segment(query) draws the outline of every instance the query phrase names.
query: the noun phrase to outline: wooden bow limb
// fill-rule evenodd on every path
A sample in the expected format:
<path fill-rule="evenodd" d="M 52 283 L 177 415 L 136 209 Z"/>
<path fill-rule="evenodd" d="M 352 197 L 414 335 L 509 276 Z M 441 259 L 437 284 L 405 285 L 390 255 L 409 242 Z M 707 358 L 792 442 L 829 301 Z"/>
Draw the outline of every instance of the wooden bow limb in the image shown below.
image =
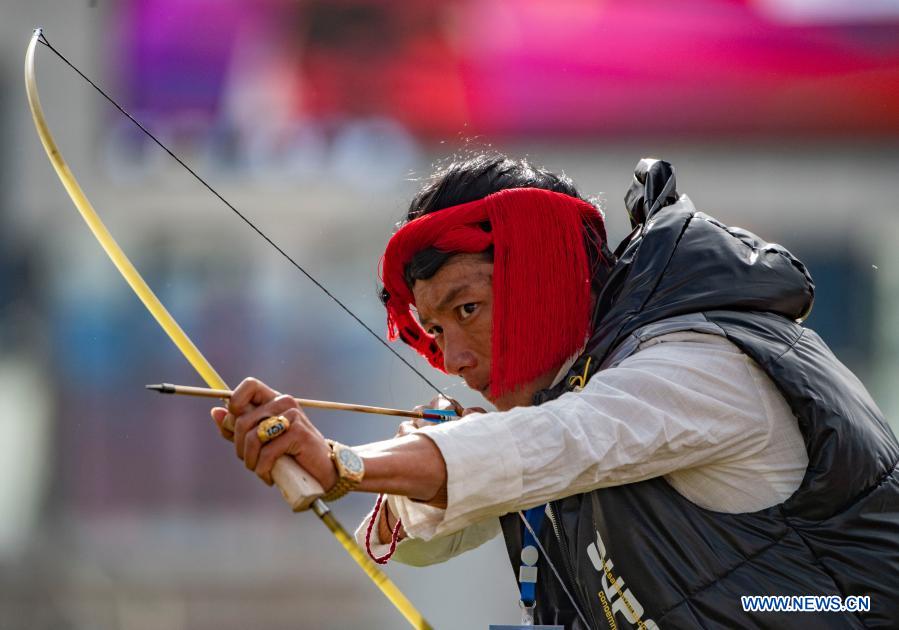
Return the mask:
<path fill-rule="evenodd" d="M 35 72 L 35 57 L 38 44 L 43 43 L 65 60 L 46 40 L 39 28 L 34 30 L 26 52 L 24 71 L 27 97 L 36 129 L 50 162 L 74 204 L 105 252 L 133 290 L 181 352 L 207 384 L 212 388 L 228 390 L 227 385 L 155 295 L 110 233 L 86 196 L 63 157 L 50 131 L 40 103 Z M 283 496 L 295 511 L 310 508 L 321 519 L 347 552 L 358 564 L 404 617 L 411 626 L 419 630 L 428 630 L 432 627 L 399 589 L 377 566 L 354 541 L 320 498 L 323 493 L 321 486 L 290 457 L 280 457 L 275 464 L 272 475 Z"/>

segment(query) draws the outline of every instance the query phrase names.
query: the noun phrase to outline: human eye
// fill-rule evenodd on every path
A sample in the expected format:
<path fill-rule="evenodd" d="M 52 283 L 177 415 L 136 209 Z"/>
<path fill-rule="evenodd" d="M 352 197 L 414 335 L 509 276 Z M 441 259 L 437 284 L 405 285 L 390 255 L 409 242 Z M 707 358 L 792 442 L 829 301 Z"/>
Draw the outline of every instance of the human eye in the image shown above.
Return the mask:
<path fill-rule="evenodd" d="M 456 307 L 456 312 L 458 317 L 461 322 L 467 319 L 477 311 L 478 307 L 478 303 L 466 303 Z"/>

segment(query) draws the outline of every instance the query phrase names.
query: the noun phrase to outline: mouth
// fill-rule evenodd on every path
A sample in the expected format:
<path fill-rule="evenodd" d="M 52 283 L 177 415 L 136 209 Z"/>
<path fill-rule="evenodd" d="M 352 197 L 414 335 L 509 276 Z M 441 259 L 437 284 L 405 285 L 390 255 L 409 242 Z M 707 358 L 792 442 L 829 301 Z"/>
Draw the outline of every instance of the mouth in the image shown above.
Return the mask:
<path fill-rule="evenodd" d="M 481 384 L 475 381 L 469 381 L 466 379 L 464 379 L 467 387 L 470 389 L 479 393 L 487 399 L 489 400 L 490 381 L 489 380 Z"/>

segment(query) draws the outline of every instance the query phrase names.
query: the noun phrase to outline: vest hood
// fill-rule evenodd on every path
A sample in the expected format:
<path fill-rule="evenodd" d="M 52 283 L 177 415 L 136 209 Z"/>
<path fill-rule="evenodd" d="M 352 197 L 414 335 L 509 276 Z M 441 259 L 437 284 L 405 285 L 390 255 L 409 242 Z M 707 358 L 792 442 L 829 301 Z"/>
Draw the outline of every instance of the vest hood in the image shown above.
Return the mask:
<path fill-rule="evenodd" d="M 634 183 L 624 197 L 634 231 L 616 249 L 617 262 L 597 299 L 593 314 L 593 331 L 584 352 L 571 368 L 567 377 L 553 388 L 535 393 L 534 404 L 541 404 L 559 395 L 573 376 L 593 373 L 611 351 L 630 333 L 646 324 L 681 315 L 714 310 L 770 312 L 800 323 L 810 313 L 814 298 L 814 283 L 804 264 L 782 246 L 764 241 L 746 230 L 728 226 L 697 210 L 689 198 L 676 192 L 674 171 L 670 164 L 659 160 L 642 160 L 637 166 Z"/>
<path fill-rule="evenodd" d="M 658 209 L 619 247 L 619 260 L 598 300 L 594 315 L 596 326 L 589 348 L 601 345 L 603 340 L 617 339 L 617 332 L 637 318 L 643 323 L 684 314 L 713 310 L 760 311 L 775 313 L 796 321 L 804 319 L 811 312 L 814 296 L 814 283 L 804 264 L 782 246 L 764 241 L 748 231 L 727 226 L 697 210 L 687 195 L 681 195 L 676 202 Z"/>

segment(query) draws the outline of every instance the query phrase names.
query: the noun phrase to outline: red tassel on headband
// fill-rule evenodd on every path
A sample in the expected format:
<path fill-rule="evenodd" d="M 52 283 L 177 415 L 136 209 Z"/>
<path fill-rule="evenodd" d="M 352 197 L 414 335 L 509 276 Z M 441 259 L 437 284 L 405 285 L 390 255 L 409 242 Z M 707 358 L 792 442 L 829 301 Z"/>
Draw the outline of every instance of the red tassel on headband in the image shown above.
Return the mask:
<path fill-rule="evenodd" d="M 532 187 L 499 191 L 480 200 L 429 213 L 404 225 L 389 241 L 382 262 L 383 283 L 389 297 L 387 302 L 388 334 L 390 340 L 400 338 L 428 359 L 432 366 L 444 370 L 443 356 L 433 337 L 426 333 L 410 310 L 415 298 L 405 280 L 405 269 L 417 252 L 432 247 L 447 253 L 478 253 L 494 246 L 491 379 L 491 397 L 495 398 L 516 389 L 561 364 L 581 348 L 589 332 L 591 272 L 584 242 L 586 228 L 599 245 L 605 238 L 604 222 L 598 210 L 588 202 L 563 194 Z M 490 223 L 491 231 L 487 233 L 480 225 L 486 221 Z"/>

